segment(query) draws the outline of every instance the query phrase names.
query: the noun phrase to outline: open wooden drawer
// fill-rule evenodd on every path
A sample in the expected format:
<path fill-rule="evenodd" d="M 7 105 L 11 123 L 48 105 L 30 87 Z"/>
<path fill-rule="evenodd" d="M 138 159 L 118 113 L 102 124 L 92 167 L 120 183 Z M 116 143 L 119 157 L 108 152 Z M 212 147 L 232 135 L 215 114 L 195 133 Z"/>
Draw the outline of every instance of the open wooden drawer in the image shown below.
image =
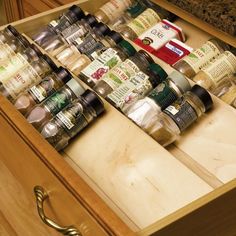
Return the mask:
<path fill-rule="evenodd" d="M 112 106 L 105 102 L 107 112 L 81 134 L 59 155 L 24 119 L 8 101 L 1 97 L 1 111 L 5 118 L 11 126 L 21 137 L 53 174 L 65 185 L 67 190 L 72 194 L 104 229 L 110 235 L 158 235 L 163 236 L 216 235 L 228 236 L 236 235 L 236 125 L 236 112 L 233 108 L 214 97 L 215 108 L 204 116 L 182 136 L 180 140 L 166 149 L 162 147 Z M 14 23 L 13 24 L 18 30 L 30 36 L 69 6 L 67 5 Z M 176 24 L 182 27 L 188 38 L 187 43 L 195 49 L 212 36 L 182 19 L 177 19 Z M 84 9 L 93 13 L 104 1 L 81 0 L 76 2 Z M 173 69 L 156 58 L 154 59 L 170 73 Z M 226 41 L 234 45 L 235 41 Z M 166 1 L 160 1 L 161 5 Z"/>

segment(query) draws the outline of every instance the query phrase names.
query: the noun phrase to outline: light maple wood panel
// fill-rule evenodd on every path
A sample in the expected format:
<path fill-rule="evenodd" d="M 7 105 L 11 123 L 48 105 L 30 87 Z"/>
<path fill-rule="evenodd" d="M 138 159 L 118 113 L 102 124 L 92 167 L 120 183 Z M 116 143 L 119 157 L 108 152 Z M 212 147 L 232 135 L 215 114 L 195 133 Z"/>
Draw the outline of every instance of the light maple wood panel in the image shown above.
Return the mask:
<path fill-rule="evenodd" d="M 67 190 L 64 186 L 62 186 L 49 170 L 41 162 L 37 156 L 21 138 L 11 127 L 1 115 L 0 112 L 0 127 L 1 131 L 0 140 L 1 144 L 0 153 L 0 173 L 1 189 L 0 202 L 2 214 L 11 225 L 17 233 L 19 235 L 31 236 L 32 235 L 59 235 L 56 232 L 41 222 L 36 209 L 36 203 L 33 191 L 34 186 L 39 185 L 45 188 L 49 194 L 49 201 L 45 201 L 45 210 L 49 217 L 53 219 L 60 224 L 65 225 L 69 225 L 73 224 L 81 231 L 84 236 L 95 236 L 93 235 L 103 236 L 107 235 L 102 229 L 74 198 Z"/>

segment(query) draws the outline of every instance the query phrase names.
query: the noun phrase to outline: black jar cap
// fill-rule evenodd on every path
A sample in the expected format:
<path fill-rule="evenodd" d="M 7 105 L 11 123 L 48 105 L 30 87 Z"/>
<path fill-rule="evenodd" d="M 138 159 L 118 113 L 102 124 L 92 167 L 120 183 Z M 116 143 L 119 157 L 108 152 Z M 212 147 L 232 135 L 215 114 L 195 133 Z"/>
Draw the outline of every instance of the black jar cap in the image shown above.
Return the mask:
<path fill-rule="evenodd" d="M 88 104 L 94 109 L 97 115 L 97 116 L 101 114 L 105 110 L 104 105 L 102 101 L 96 93 L 88 89 L 80 96 L 83 97 Z"/>
<path fill-rule="evenodd" d="M 106 35 L 109 37 L 117 44 L 123 40 L 123 38 L 120 33 L 117 32 L 113 30 L 111 31 Z"/>
<path fill-rule="evenodd" d="M 193 93 L 201 100 L 205 107 L 205 111 L 207 111 L 211 109 L 213 105 L 213 101 L 211 97 L 211 96 L 207 90 L 202 87 L 198 85 L 194 85 L 191 89 L 190 91 Z"/>
<path fill-rule="evenodd" d="M 76 16 L 77 20 L 79 20 L 85 17 L 85 14 L 83 10 L 79 7 L 75 5 L 73 5 L 69 8 L 69 12 L 70 12 Z"/>
<path fill-rule="evenodd" d="M 20 36 L 21 34 L 14 28 L 16 27 L 11 26 L 13 25 L 8 25 L 6 28 L 16 37 Z"/>
<path fill-rule="evenodd" d="M 38 47 L 34 44 L 30 44 L 30 49 L 31 47 L 40 58 L 43 54 Z"/>
<path fill-rule="evenodd" d="M 21 43 L 25 48 L 30 47 L 30 43 L 27 39 L 27 38 L 22 35 L 19 35 L 18 38 Z"/>
<path fill-rule="evenodd" d="M 84 19 L 85 22 L 92 27 L 97 23 L 98 23 L 97 19 L 95 18 L 96 17 L 90 14 L 89 14 L 85 16 Z"/>
<path fill-rule="evenodd" d="M 94 32 L 100 35 L 106 36 L 104 35 L 106 35 L 111 31 L 109 27 L 105 24 L 104 24 L 101 22 L 98 23 L 97 22 L 93 28 Z"/>
<path fill-rule="evenodd" d="M 159 65 L 155 63 L 153 63 L 148 67 L 149 79 L 149 80 L 153 87 L 154 88 L 159 84 L 165 80 L 168 76 L 168 75 L 164 69 Z"/>
<path fill-rule="evenodd" d="M 41 56 L 41 58 L 43 58 L 51 68 L 52 70 L 56 71 L 58 68 L 51 58 L 48 56 L 44 54 L 44 55 Z"/>
<path fill-rule="evenodd" d="M 136 53 L 138 53 L 144 56 L 146 60 L 147 60 L 149 64 L 155 63 L 153 59 L 149 54 L 150 53 L 148 53 L 144 50 L 140 50 Z"/>
<path fill-rule="evenodd" d="M 61 66 L 56 70 L 56 73 L 59 79 L 65 84 L 69 81 L 72 77 L 71 73 L 66 69 Z"/>

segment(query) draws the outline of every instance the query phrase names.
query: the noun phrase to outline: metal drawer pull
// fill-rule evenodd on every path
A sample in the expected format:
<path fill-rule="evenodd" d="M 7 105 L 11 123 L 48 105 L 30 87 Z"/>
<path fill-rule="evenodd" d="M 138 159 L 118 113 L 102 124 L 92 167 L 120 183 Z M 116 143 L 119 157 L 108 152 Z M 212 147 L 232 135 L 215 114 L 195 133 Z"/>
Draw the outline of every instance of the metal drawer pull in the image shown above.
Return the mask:
<path fill-rule="evenodd" d="M 64 227 L 60 226 L 57 224 L 52 220 L 46 217 L 46 216 L 43 209 L 43 204 L 46 199 L 49 198 L 49 197 L 45 190 L 40 186 L 35 186 L 34 189 L 35 196 L 36 198 L 38 213 L 43 222 L 48 225 L 48 226 L 53 228 L 64 235 L 71 236 L 82 236 L 82 234 L 73 226 Z"/>

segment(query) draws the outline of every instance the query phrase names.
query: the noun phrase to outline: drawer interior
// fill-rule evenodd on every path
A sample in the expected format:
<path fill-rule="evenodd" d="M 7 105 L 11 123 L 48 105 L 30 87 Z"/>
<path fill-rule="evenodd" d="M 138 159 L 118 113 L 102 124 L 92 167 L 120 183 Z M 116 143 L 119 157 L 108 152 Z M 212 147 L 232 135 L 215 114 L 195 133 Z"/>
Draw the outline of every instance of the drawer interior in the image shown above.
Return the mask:
<path fill-rule="evenodd" d="M 134 231 L 139 231 L 164 218 L 232 180 L 236 178 L 236 141 L 235 137 L 236 129 L 236 110 L 213 96 L 215 107 L 182 135 L 180 140 L 165 149 L 156 142 L 116 109 L 105 101 L 106 113 L 72 141 L 70 145 L 61 153 L 64 158 L 70 165 L 106 202 Z M 64 6 L 20 21 L 14 24 L 21 32 L 29 36 L 33 34 L 44 24 L 57 17 L 68 6 Z M 184 20 L 179 18 L 174 22 L 182 28 L 187 37 L 186 43 L 194 48 L 198 47 L 212 36 Z M 91 1 L 81 0 L 76 2 L 84 9 L 92 13 L 105 1 Z M 161 65 L 169 74 L 174 69 L 155 57 L 156 62 Z"/>

